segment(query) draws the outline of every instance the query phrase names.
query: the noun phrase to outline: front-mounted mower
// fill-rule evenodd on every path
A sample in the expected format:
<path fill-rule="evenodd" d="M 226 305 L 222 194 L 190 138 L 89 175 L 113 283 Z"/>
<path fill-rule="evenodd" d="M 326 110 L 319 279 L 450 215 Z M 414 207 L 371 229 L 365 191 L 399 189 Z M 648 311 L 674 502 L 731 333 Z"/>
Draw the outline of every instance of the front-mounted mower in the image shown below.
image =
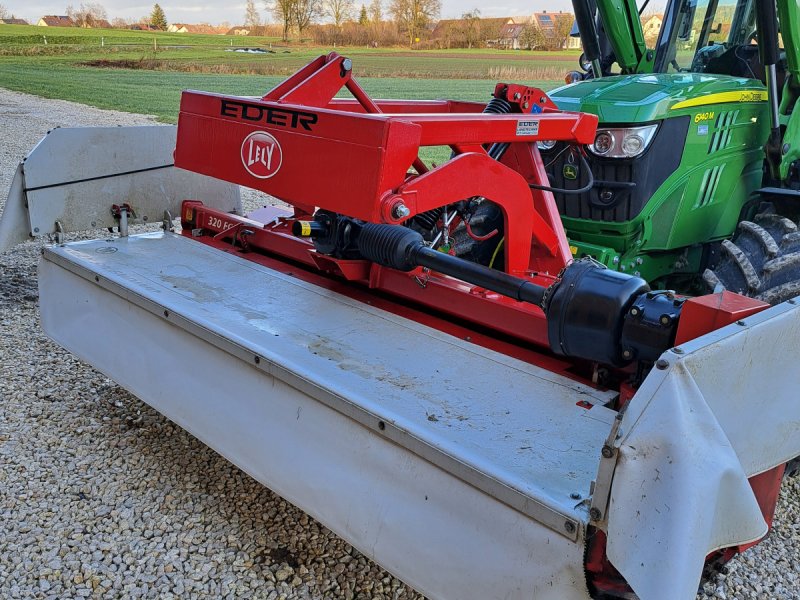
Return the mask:
<path fill-rule="evenodd" d="M 0 227 L 0 247 L 27 235 L 56 234 L 58 243 L 45 249 L 39 270 L 42 326 L 52 338 L 135 394 L 430 598 L 573 600 L 601 598 L 693 599 L 705 565 L 720 563 L 767 534 L 785 464 L 800 453 L 800 415 L 792 366 L 800 355 L 800 313 L 793 300 L 775 306 L 726 291 L 694 298 L 652 288 L 641 276 L 606 267 L 595 258 L 574 259 L 574 243 L 565 235 L 553 184 L 536 143 L 552 139 L 586 162 L 581 148 L 596 141 L 597 116 L 559 110 L 542 90 L 500 83 L 489 102 L 371 100 L 356 82 L 350 60 L 334 54 L 317 59 L 260 99 L 186 91 L 182 98 L 173 163 L 132 148 L 137 128 L 49 134 L 20 167 Z M 111 140 L 138 159 L 136 170 L 106 151 L 74 172 L 59 149 L 65 135 Z M 236 184 L 264 191 L 288 203 L 289 209 L 270 206 L 241 217 Z M 120 235 L 64 244 L 63 232 L 112 224 Z M 436 167 L 419 158 L 425 146 L 447 146 L 453 157 Z M 127 236 L 128 224 L 145 222 L 163 218 L 163 231 Z M 173 129 L 157 128 L 148 135 L 166 141 Z M 181 231 L 173 232 L 172 215 L 180 215 Z M 354 99 L 335 98 L 344 87 Z"/>

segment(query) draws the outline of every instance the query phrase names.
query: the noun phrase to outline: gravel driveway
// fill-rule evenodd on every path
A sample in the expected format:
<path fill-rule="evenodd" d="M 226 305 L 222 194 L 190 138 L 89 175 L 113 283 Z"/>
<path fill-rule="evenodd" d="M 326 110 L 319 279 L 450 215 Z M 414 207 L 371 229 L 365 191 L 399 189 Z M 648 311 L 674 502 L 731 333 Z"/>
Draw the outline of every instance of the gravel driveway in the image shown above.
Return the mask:
<path fill-rule="evenodd" d="M 184 598 L 422 598 L 295 507 L 279 498 L 156 412 L 49 341 L 38 328 L 36 272 L 40 243 L 28 243 L 0 256 L 0 598 Z M 767 541 L 730 563 L 726 573 L 708 582 L 699 598 L 776 599 L 800 598 L 800 480 L 785 483 L 774 530 Z M 0 209 L 18 161 L 50 129 L 56 126 L 152 124 L 151 117 L 95 109 L 70 102 L 43 99 L 0 89 Z M 251 206 L 258 200 L 253 196 L 245 197 Z"/>

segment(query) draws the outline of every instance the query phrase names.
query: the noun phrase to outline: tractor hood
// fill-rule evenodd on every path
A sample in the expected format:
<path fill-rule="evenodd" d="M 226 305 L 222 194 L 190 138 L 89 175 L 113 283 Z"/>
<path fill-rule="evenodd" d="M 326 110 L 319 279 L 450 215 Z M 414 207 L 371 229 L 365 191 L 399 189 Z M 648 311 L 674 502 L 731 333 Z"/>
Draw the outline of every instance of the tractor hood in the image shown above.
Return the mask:
<path fill-rule="evenodd" d="M 679 115 L 697 112 L 698 107 L 733 102 L 766 102 L 766 90 L 760 82 L 752 79 L 696 73 L 677 73 L 673 74 L 644 74 L 607 77 L 579 82 L 555 89 L 548 94 L 561 110 L 586 112 L 598 115 L 600 123 L 621 124 L 653 121 Z"/>

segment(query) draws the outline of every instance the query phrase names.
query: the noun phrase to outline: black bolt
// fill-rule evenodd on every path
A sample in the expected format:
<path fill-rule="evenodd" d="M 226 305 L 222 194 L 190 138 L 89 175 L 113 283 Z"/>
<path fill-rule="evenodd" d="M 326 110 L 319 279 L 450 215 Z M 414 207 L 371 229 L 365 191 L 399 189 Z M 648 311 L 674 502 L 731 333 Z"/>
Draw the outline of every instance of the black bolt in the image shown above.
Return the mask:
<path fill-rule="evenodd" d="M 602 513 L 599 509 L 595 507 L 596 508 L 591 508 L 589 512 L 590 518 L 594 521 L 598 521 L 602 519 Z"/>
<path fill-rule="evenodd" d="M 580 493 L 574 492 L 570 494 L 570 498 L 576 500 L 580 500 L 582 497 Z"/>
<path fill-rule="evenodd" d="M 674 349 L 673 347 L 673 352 L 677 354 L 683 354 L 684 352 L 684 350 L 680 347 L 675 347 Z"/>
<path fill-rule="evenodd" d="M 576 529 L 576 527 L 574 523 L 570 521 L 566 521 L 564 526 L 566 531 L 569 533 L 574 533 Z"/>
<path fill-rule="evenodd" d="M 667 360 L 663 359 L 659 359 L 656 363 L 656 367 L 660 370 L 664 370 L 668 368 L 669 364 Z"/>
<path fill-rule="evenodd" d="M 608 458 L 612 458 L 614 455 L 614 449 L 608 445 L 604 445 L 601 451 L 603 457 Z"/>

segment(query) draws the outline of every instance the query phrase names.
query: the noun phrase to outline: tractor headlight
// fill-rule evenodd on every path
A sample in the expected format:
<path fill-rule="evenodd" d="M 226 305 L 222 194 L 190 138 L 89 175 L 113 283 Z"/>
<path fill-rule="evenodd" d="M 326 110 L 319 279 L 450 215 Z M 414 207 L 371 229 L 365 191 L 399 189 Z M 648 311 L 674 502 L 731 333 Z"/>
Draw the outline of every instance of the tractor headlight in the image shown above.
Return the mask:
<path fill-rule="evenodd" d="M 553 149 L 558 142 L 555 140 L 541 140 L 537 142 L 537 146 L 540 151 L 548 151 Z"/>
<path fill-rule="evenodd" d="M 654 124 L 638 127 L 611 129 L 602 129 L 597 131 L 595 142 L 587 147 L 591 152 L 598 156 L 613 158 L 634 158 L 642 154 L 652 141 L 658 126 Z"/>
<path fill-rule="evenodd" d="M 613 150 L 615 143 L 615 139 L 613 133 L 608 131 L 600 131 L 596 136 L 594 144 L 590 146 L 590 147 L 595 154 L 603 156 L 608 155 Z"/>

